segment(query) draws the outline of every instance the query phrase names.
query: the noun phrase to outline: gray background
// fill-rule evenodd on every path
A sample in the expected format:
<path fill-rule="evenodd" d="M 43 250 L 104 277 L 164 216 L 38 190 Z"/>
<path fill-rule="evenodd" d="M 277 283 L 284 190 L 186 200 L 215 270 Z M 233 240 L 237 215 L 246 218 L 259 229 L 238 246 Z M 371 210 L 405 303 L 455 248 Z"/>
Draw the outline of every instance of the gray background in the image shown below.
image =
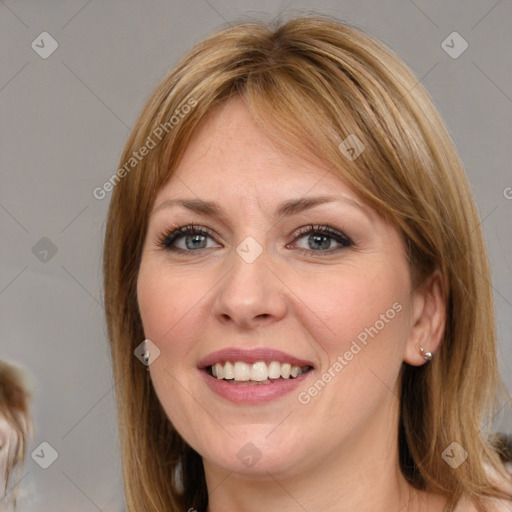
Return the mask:
<path fill-rule="evenodd" d="M 455 1 L 389 0 L 294 2 L 208 0 L 172 1 L 71 0 L 67 1 L 11 0 L 0 2 L 0 85 L 1 161 L 0 218 L 2 241 L 0 276 L 1 357 L 22 364 L 33 377 L 35 435 L 28 449 L 21 486 L 28 495 L 21 503 L 20 511 L 122 511 L 123 503 L 111 377 L 102 307 L 101 256 L 104 225 L 110 194 L 103 200 L 96 200 L 91 193 L 115 172 L 124 143 L 143 103 L 155 85 L 185 51 L 208 34 L 234 21 L 262 16 L 268 19 L 283 10 L 294 13 L 316 10 L 352 21 L 393 48 L 409 65 L 429 91 L 450 128 L 474 188 L 490 251 L 500 343 L 500 362 L 508 388 L 512 390 L 512 322 L 511 221 L 512 205 L 511 140 L 512 130 L 512 2 L 508 0 Z M 470 44 L 467 50 L 455 60 L 440 45 L 455 30 Z M 46 30 L 60 46 L 45 60 L 30 46 Z M 59 456 L 47 470 L 35 462 L 50 462 L 51 450 L 40 442 L 48 442 Z M 512 417 L 501 414 L 500 426 L 512 433 Z"/>

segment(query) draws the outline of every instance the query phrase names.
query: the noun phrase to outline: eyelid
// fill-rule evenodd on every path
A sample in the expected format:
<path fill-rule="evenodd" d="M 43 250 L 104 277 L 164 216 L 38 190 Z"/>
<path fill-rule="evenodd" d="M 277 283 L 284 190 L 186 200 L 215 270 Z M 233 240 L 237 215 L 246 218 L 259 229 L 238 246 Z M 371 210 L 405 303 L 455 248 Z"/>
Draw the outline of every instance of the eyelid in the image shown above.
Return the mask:
<path fill-rule="evenodd" d="M 157 234 L 155 240 L 156 246 L 168 251 L 179 252 L 192 252 L 175 247 L 175 242 L 188 235 L 197 234 L 207 236 L 214 240 L 216 238 L 212 231 L 209 228 L 191 223 L 192 224 L 183 225 L 175 224 L 170 228 L 166 228 Z"/>
<path fill-rule="evenodd" d="M 338 246 L 327 249 L 318 250 L 308 249 L 297 246 L 295 250 L 299 251 L 307 256 L 327 256 L 340 253 L 342 250 L 353 249 L 356 245 L 352 239 L 343 231 L 326 224 L 310 224 L 300 228 L 294 232 L 292 244 L 296 244 L 299 239 L 315 234 L 320 234 L 333 240 Z M 290 243 L 286 246 L 289 247 Z"/>
<path fill-rule="evenodd" d="M 330 236 L 334 238 L 341 238 L 349 244 L 353 245 L 354 243 L 352 239 L 343 231 L 333 227 L 327 224 L 313 224 L 311 223 L 307 225 L 297 229 L 292 235 L 294 239 L 310 233 L 321 233 Z"/>

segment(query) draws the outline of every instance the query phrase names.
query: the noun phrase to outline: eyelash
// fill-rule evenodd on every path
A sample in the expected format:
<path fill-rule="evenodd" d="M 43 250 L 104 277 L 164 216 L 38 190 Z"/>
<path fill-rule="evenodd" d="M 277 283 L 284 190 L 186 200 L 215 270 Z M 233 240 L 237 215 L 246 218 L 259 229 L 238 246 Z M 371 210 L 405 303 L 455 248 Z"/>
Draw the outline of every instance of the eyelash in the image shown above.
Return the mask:
<path fill-rule="evenodd" d="M 309 234 L 319 234 L 330 237 L 342 246 L 332 249 L 322 250 L 304 249 L 300 248 L 296 249 L 302 253 L 308 255 L 312 253 L 329 254 L 354 245 L 353 241 L 345 234 L 328 226 L 311 224 L 298 230 L 294 236 L 294 241 Z M 159 236 L 157 240 L 158 245 L 164 249 L 175 252 L 188 253 L 196 252 L 193 250 L 186 250 L 174 247 L 173 244 L 184 236 L 195 235 L 207 236 L 213 239 L 215 238 L 212 232 L 204 227 L 192 224 L 184 226 L 176 226 L 172 231 L 166 231 Z"/>

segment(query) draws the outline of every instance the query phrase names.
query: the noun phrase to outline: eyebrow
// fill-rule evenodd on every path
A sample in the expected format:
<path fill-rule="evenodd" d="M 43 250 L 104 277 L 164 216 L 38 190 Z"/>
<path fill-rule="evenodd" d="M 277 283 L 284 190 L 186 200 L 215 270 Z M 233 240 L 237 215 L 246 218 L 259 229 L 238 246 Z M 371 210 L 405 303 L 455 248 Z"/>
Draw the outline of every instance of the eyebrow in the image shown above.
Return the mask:
<path fill-rule="evenodd" d="M 358 209 L 368 217 L 371 217 L 370 213 L 366 207 L 347 197 L 339 195 L 335 196 L 322 195 L 313 197 L 294 199 L 282 203 L 276 210 L 275 215 L 280 216 L 290 216 L 322 204 L 337 202 L 345 203 Z M 164 208 L 176 206 L 180 206 L 190 210 L 196 213 L 211 217 L 225 218 L 225 215 L 221 206 L 215 202 L 192 198 L 190 199 L 170 199 L 163 202 L 153 209 L 151 215 Z"/>

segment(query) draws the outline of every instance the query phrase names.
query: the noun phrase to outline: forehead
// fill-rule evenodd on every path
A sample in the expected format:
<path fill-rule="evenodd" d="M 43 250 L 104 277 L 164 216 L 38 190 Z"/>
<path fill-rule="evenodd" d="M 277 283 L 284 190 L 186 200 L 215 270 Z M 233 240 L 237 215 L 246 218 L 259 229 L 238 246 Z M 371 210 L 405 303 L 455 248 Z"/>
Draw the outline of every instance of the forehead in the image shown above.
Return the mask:
<path fill-rule="evenodd" d="M 338 192 L 356 198 L 356 194 L 333 166 L 305 152 L 303 156 L 286 150 L 270 138 L 255 122 L 241 98 L 234 98 L 212 110 L 205 118 L 201 126 L 193 135 L 177 168 L 159 194 L 179 193 L 196 194 L 200 197 L 206 192 L 227 200 L 233 195 L 248 192 L 261 197 L 268 195 L 303 195 L 308 193 L 331 194 Z"/>

